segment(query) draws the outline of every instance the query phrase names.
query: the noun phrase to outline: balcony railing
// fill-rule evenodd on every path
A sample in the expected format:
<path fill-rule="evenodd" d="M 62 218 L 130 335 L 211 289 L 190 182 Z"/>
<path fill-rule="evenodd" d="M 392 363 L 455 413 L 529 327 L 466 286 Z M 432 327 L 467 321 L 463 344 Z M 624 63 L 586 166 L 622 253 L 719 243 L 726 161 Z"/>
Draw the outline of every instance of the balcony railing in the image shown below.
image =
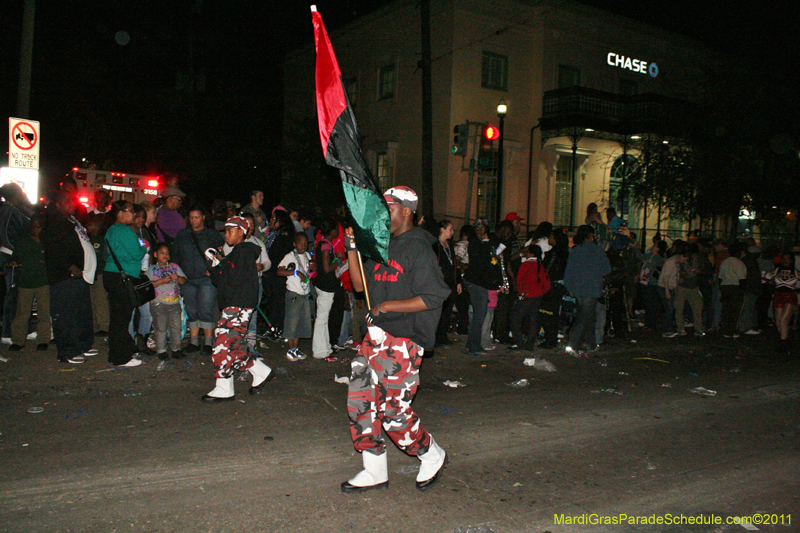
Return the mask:
<path fill-rule="evenodd" d="M 692 117 L 697 118 L 691 103 L 650 93 L 638 95 L 627 96 L 576 86 L 546 92 L 543 101 L 543 114 L 541 121 L 543 131 L 573 128 L 589 128 L 610 133 L 624 134 L 647 133 L 666 135 L 681 135 L 685 133 Z"/>

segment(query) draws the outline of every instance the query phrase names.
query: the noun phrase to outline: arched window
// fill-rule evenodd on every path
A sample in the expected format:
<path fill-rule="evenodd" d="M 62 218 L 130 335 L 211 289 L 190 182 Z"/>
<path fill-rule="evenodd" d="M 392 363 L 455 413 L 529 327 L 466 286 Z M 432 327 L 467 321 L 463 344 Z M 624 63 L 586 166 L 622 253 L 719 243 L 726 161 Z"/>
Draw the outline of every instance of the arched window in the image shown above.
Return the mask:
<path fill-rule="evenodd" d="M 609 185 L 609 205 L 615 208 L 619 216 L 625 220 L 629 220 L 629 225 L 631 225 L 630 219 L 636 216 L 636 213 L 632 212 L 632 203 L 630 199 L 630 192 L 633 184 L 639 180 L 640 176 L 640 164 L 638 158 L 630 154 L 624 154 L 616 158 L 612 165 L 611 169 Z"/>

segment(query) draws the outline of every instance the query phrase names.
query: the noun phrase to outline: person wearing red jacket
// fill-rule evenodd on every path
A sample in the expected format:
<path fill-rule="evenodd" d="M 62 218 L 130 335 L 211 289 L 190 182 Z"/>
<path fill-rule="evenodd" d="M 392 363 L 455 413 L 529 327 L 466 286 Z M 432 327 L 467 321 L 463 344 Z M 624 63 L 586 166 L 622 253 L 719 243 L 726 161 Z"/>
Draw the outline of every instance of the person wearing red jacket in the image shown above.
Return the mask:
<path fill-rule="evenodd" d="M 515 343 L 511 348 L 520 348 L 524 350 L 533 351 L 540 327 L 538 320 L 539 308 L 543 296 L 549 291 L 551 286 L 547 270 L 542 264 L 542 249 L 537 245 L 532 245 L 522 252 L 523 261 L 518 272 L 516 281 L 519 300 L 513 311 L 511 321 L 512 332 Z M 527 319 L 529 325 L 527 339 L 523 335 L 523 325 Z"/>

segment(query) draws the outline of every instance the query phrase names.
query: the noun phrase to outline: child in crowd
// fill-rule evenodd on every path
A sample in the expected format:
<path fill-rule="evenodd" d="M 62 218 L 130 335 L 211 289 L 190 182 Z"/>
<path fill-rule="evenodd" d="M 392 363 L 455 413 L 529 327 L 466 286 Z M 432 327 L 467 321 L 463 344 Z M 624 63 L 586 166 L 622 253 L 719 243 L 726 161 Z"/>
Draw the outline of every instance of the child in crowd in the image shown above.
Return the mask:
<path fill-rule="evenodd" d="M 234 387 L 233 370 L 248 371 L 253 375 L 253 381 L 249 391 L 250 395 L 261 394 L 265 383 L 274 375 L 272 369 L 247 352 L 245 336 L 250 319 L 258 302 L 258 274 L 257 263 L 261 250 L 259 246 L 251 242 L 245 242 L 245 237 L 251 226 L 245 218 L 236 215 L 227 220 L 225 226 L 225 241 L 232 249 L 226 256 L 216 253 L 212 255 L 212 267 L 209 271 L 213 282 L 217 286 L 219 306 L 222 312 L 215 333 L 216 340 L 212 355 L 216 381 L 216 387 L 201 399 L 211 403 L 230 401 L 234 400 Z"/>
<path fill-rule="evenodd" d="M 297 232 L 294 237 L 294 250 L 286 255 L 279 264 L 277 271 L 278 276 L 286 277 L 285 318 L 284 335 L 288 342 L 289 349 L 286 354 L 288 361 L 297 361 L 306 359 L 307 355 L 298 349 L 299 338 L 310 338 L 312 334 L 310 295 L 311 286 L 309 274 L 317 268 L 307 251 L 308 245 L 308 239 L 305 233 Z"/>
<path fill-rule="evenodd" d="M 40 236 L 44 226 L 44 216 L 35 214 L 31 219 L 31 233 L 15 241 L 14 251 L 8 265 L 12 267 L 19 267 L 11 270 L 17 273 L 17 285 L 19 289 L 16 312 L 11 328 L 12 345 L 8 347 L 10 351 L 18 351 L 22 349 L 25 343 L 28 332 L 28 326 L 34 299 L 37 304 L 38 325 L 37 330 L 37 350 L 42 351 L 47 350 L 51 334 L 50 313 L 50 298 L 46 272 L 44 248 L 40 240 Z"/>
<path fill-rule="evenodd" d="M 184 356 L 180 349 L 181 337 L 181 313 L 179 285 L 185 284 L 187 280 L 186 276 L 178 265 L 170 262 L 169 244 L 163 243 L 155 246 L 155 256 L 156 264 L 150 266 L 146 274 L 152 281 L 155 288 L 156 297 L 149 304 L 154 326 L 154 338 L 159 359 L 166 360 L 167 356 L 166 336 L 169 332 L 171 354 L 173 358 L 178 359 Z"/>
<path fill-rule="evenodd" d="M 522 251 L 522 262 L 516 280 L 519 300 L 513 310 L 511 321 L 512 331 L 515 343 L 514 347 L 529 351 L 533 351 L 539 335 L 540 327 L 538 320 L 538 313 L 542 298 L 550 289 L 551 285 L 546 268 L 542 264 L 542 248 L 536 244 L 532 244 Z M 524 337 L 523 326 L 527 320 L 528 324 L 527 339 Z"/>

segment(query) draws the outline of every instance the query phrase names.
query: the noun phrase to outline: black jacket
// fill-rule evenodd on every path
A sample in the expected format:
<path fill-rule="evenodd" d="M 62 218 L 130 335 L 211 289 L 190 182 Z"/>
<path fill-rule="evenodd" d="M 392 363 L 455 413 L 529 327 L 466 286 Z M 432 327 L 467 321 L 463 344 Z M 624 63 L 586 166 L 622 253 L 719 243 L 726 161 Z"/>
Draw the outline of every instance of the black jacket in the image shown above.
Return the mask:
<path fill-rule="evenodd" d="M 252 309 L 258 305 L 258 297 L 259 281 L 256 261 L 258 260 L 261 250 L 258 245 L 248 242 L 242 242 L 235 246 L 227 256 L 223 257 L 218 265 L 209 270 L 213 282 L 217 287 L 217 296 L 220 309 L 231 307 L 247 308 Z"/>
<path fill-rule="evenodd" d="M 46 224 L 41 239 L 45 252 L 46 267 L 48 282 L 51 285 L 71 278 L 69 268 L 72 264 L 82 270 L 84 265 L 84 251 L 76 229 L 76 223 L 57 212 L 54 207 L 46 209 Z"/>
<path fill-rule="evenodd" d="M 442 304 L 449 297 L 451 290 L 445 283 L 432 247 L 436 239 L 428 231 L 415 227 L 390 240 L 387 265 L 369 260 L 365 266 L 365 274 L 372 307 L 379 306 L 383 301 L 403 300 L 421 296 L 428 309 L 424 311 L 413 313 L 381 313 L 374 319 L 374 324 L 393 336 L 409 339 L 425 349 L 433 349 L 435 342 L 435 334 L 440 317 Z"/>

